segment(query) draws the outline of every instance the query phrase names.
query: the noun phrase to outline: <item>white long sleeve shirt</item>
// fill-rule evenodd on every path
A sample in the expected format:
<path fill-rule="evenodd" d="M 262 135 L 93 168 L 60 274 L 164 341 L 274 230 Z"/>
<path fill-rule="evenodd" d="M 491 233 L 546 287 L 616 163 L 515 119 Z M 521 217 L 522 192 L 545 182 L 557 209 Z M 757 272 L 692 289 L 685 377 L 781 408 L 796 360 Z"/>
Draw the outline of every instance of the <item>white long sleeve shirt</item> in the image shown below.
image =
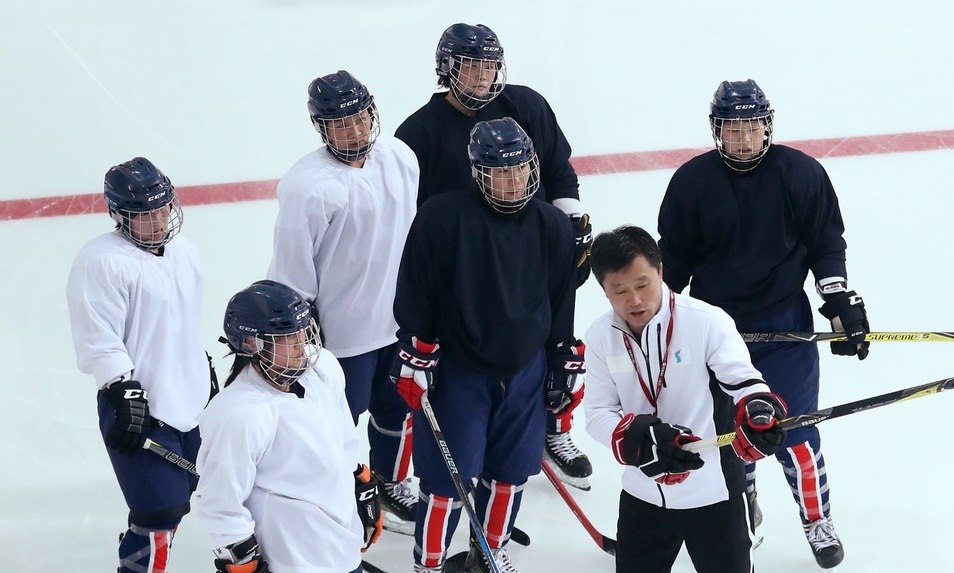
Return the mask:
<path fill-rule="evenodd" d="M 406 237 L 415 214 L 419 172 L 416 156 L 404 143 L 393 137 L 382 134 L 376 141 L 362 168 L 351 167 L 335 159 L 324 147 L 304 156 L 287 172 L 278 185 L 279 210 L 274 231 L 274 251 L 267 277 L 296 289 L 306 300 L 315 302 L 327 347 L 338 357 L 351 357 L 384 347 L 396 341 L 397 324 L 392 314 L 397 276 Z"/>
<path fill-rule="evenodd" d="M 67 298 L 73 341 L 79 370 L 92 376 L 99 387 L 130 372 L 147 392 L 151 415 L 181 431 L 189 431 L 197 425 L 199 415 L 208 400 L 210 389 L 209 367 L 202 342 L 200 323 L 203 288 L 202 268 L 197 249 L 184 237 L 178 234 L 164 247 L 162 256 L 158 256 L 136 246 L 117 230 L 90 240 L 76 256 L 67 283 Z"/>
<path fill-rule="evenodd" d="M 612 311 L 597 319 L 586 332 L 586 392 L 583 400 L 588 434 L 601 443 L 611 448 L 613 432 L 625 413 L 652 414 L 654 410 L 637 377 L 637 368 L 651 396 L 655 391 L 661 360 L 668 356 L 664 385 L 657 396 L 658 416 L 662 422 L 685 426 L 705 440 L 733 430 L 735 403 L 748 394 L 770 391 L 761 375 L 752 365 L 748 351 L 731 318 L 718 307 L 675 293 L 672 314 L 669 305 L 670 290 L 663 284 L 662 304 L 658 312 L 645 327 L 639 337 L 634 337 L 626 322 Z M 661 507 L 679 509 L 702 507 L 726 500 L 744 485 L 744 468 L 730 448 L 703 451 L 704 467 L 690 473 L 686 481 L 676 485 L 660 485 L 633 465 L 625 468 L 622 481 L 623 489 L 632 496 Z M 671 343 L 666 344 L 670 315 L 673 316 Z M 623 338 L 629 338 L 635 361 L 631 359 Z"/>
<path fill-rule="evenodd" d="M 201 444 L 196 463 L 201 476 L 193 501 L 197 523 L 208 534 L 213 550 L 245 539 L 254 533 L 263 555 L 272 570 L 287 573 L 340 573 L 358 568 L 364 532 L 357 511 L 353 473 L 358 463 L 358 439 L 344 393 L 344 374 L 335 357 L 323 348 L 317 363 L 298 381 L 305 390 L 304 398 L 272 388 L 251 365 L 212 400 L 200 419 Z"/>

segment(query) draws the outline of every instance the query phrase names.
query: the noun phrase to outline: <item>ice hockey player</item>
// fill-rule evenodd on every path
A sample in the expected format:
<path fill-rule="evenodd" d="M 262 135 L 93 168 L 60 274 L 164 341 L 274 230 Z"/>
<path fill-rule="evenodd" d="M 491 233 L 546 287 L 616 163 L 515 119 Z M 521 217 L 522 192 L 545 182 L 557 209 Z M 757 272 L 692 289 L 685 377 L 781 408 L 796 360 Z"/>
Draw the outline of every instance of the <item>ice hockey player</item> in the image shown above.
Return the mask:
<path fill-rule="evenodd" d="M 735 321 L 740 332 L 813 331 L 812 308 L 803 286 L 810 270 L 824 303 L 819 310 L 836 331 L 845 331 L 848 341 L 830 343 L 833 354 L 867 357 L 869 344 L 863 338 L 869 327 L 863 299 L 853 290 L 848 289 L 843 221 L 834 189 L 825 170 L 815 159 L 793 148 L 772 143 L 775 113 L 766 95 L 754 80 L 721 82 L 710 105 L 710 127 L 717 148 L 688 161 L 672 177 L 660 209 L 658 226 L 666 283 L 677 293 L 691 283 L 691 296 L 723 308 Z M 845 553 L 833 526 L 829 505 L 829 484 L 816 426 L 790 431 L 783 448 L 775 455 L 782 466 L 801 515 L 804 531 L 818 564 L 825 569 L 839 565 Z M 802 343 L 749 343 L 753 362 L 773 390 L 785 399 L 791 416 L 817 410 L 819 386 L 819 358 L 816 346 Z M 756 500 L 754 464 L 747 466 L 748 494 Z M 759 523 L 760 512 L 755 511 L 754 522 Z"/>
<path fill-rule="evenodd" d="M 592 248 L 591 267 L 613 309 L 592 323 L 586 334 L 588 381 L 584 403 L 588 431 L 596 440 L 611 448 L 617 461 L 625 466 L 618 521 L 616 571 L 631 573 L 668 573 L 684 542 L 697 572 L 706 573 L 750 573 L 753 569 L 743 460 L 753 460 L 775 453 L 785 436 L 776 423 L 785 416 L 784 402 L 768 388 L 752 364 L 746 348 L 730 317 L 722 309 L 671 291 L 663 282 L 663 266 L 657 244 L 645 230 L 630 225 L 597 235 Z M 737 435 L 732 447 L 689 453 L 680 446 L 704 438 L 711 438 L 735 430 Z"/>
<path fill-rule="evenodd" d="M 148 159 L 138 157 L 109 169 L 105 176 L 104 197 L 109 215 L 116 229 L 91 240 L 77 254 L 67 282 L 67 297 L 73 340 L 79 369 L 92 376 L 99 389 L 97 396 L 100 429 L 116 476 L 129 510 L 127 530 L 120 536 L 118 573 L 157 573 L 165 570 L 174 533 L 183 516 L 188 513 L 195 480 L 184 470 L 143 449 L 147 438 L 187 459 L 194 459 L 199 446 L 198 419 L 211 394 L 210 367 L 202 343 L 200 324 L 203 289 L 202 265 L 196 248 L 179 232 L 184 218 L 173 183 Z"/>
<path fill-rule="evenodd" d="M 393 136 L 381 135 L 378 109 L 367 87 L 345 70 L 314 79 L 308 89 L 308 108 L 311 120 L 325 145 L 298 160 L 278 184 L 279 210 L 274 231 L 274 251 L 267 277 L 294 288 L 318 309 L 325 346 L 336 355 L 345 373 L 348 402 L 356 425 L 360 414 L 369 410 L 370 467 L 382 484 L 382 507 L 389 513 L 388 528 L 413 534 L 416 495 L 409 486 L 412 438 L 410 413 L 388 377 L 396 352 L 396 323 L 393 317 L 394 291 L 403 244 L 416 210 L 418 167 L 413 151 Z"/>
<path fill-rule="evenodd" d="M 395 133 L 414 150 L 420 165 L 421 173 L 417 205 L 440 193 L 462 189 L 471 184 L 471 164 L 466 152 L 468 135 L 479 121 L 511 117 L 525 130 L 534 144 L 540 166 L 540 187 L 536 197 L 556 206 L 569 217 L 575 230 L 577 250 L 577 272 L 571 280 L 579 287 L 589 275 L 588 253 L 591 240 L 591 225 L 580 201 L 578 179 L 570 161 L 571 149 L 548 102 L 536 91 L 521 85 L 507 84 L 507 70 L 503 47 L 497 35 L 488 26 L 457 23 L 447 28 L 440 37 L 436 51 L 436 67 L 439 89 L 426 104 L 406 119 Z M 587 490 L 593 465 L 570 438 L 572 419 L 558 420 L 549 415 L 545 451 L 566 483 Z"/>
<path fill-rule="evenodd" d="M 201 476 L 195 497 L 196 515 L 201 528 L 208 534 L 215 556 L 214 563 L 218 573 L 257 573 L 305 571 L 360 572 L 361 552 L 374 543 L 382 530 L 375 483 L 367 466 L 358 463 L 358 440 L 345 394 L 345 375 L 333 355 L 322 347 L 312 308 L 293 288 L 265 279 L 238 292 L 227 304 L 224 321 L 225 340 L 235 357 L 225 387 L 201 416 L 200 429 L 204 439 L 196 464 Z"/>
<path fill-rule="evenodd" d="M 392 376 L 400 393 L 415 411 L 414 465 L 421 491 L 415 536 L 414 569 L 418 573 L 442 570 L 448 545 L 462 511 L 459 496 L 421 408 L 421 396 L 426 391 L 463 482 L 480 477 L 474 493 L 476 512 L 500 570 L 515 573 L 507 547 L 527 479 L 540 471 L 545 429 L 545 404 L 559 418 L 569 417 L 583 395 L 584 345 L 573 337 L 575 243 L 572 225 L 564 213 L 546 202 L 532 200 L 539 185 L 539 166 L 532 141 L 514 119 L 505 118 L 476 123 L 468 147 L 475 181 L 465 190 L 437 195 L 422 205 L 413 223 L 403 252 L 394 311 L 399 325 L 399 360 Z M 466 562 L 470 571 L 489 571 L 487 558 L 473 543 Z"/>

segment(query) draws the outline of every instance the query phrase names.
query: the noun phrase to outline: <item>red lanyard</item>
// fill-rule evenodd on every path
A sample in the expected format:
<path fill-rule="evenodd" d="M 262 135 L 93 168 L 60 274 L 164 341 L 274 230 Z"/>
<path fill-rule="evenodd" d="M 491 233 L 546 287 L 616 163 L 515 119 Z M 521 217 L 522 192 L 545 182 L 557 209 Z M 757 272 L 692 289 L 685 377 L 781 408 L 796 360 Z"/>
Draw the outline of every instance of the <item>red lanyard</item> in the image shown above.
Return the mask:
<path fill-rule="evenodd" d="M 670 289 L 669 294 L 669 307 L 670 313 L 667 333 L 666 336 L 666 347 L 661 361 L 660 368 L 656 383 L 655 392 L 652 392 L 641 376 L 637 361 L 630 342 L 630 337 L 626 332 L 622 333 L 624 343 L 637 375 L 638 380 L 645 396 L 653 408 L 653 415 L 656 415 L 658 411 L 657 405 L 660 393 L 665 384 L 665 374 L 668 362 L 668 351 L 673 333 L 674 301 L 674 294 Z"/>

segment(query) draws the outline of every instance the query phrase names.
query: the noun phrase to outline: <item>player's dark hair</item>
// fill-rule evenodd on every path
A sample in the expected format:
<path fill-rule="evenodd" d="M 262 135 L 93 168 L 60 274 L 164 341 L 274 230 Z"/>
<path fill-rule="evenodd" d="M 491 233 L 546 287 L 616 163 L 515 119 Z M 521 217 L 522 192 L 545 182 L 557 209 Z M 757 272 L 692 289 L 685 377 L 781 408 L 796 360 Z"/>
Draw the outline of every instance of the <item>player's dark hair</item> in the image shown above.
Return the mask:
<path fill-rule="evenodd" d="M 657 243 L 649 233 L 640 227 L 628 225 L 624 225 L 598 235 L 593 242 L 590 257 L 592 271 L 601 285 L 606 274 L 623 270 L 638 256 L 643 256 L 656 269 L 662 269 L 661 254 Z"/>
<path fill-rule="evenodd" d="M 235 354 L 228 377 L 224 383 L 223 388 L 226 387 L 232 383 L 242 371 L 252 363 L 252 357 Z"/>

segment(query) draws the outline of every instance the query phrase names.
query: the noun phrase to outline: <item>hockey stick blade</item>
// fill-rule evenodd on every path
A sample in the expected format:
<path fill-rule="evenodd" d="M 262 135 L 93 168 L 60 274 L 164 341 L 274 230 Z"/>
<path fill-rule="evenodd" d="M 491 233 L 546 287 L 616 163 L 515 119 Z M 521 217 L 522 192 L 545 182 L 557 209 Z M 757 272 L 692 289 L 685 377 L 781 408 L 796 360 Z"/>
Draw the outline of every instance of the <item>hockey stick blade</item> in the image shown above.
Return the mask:
<path fill-rule="evenodd" d="M 199 477 L 195 464 L 148 438 L 147 438 L 142 447 L 162 457 L 171 463 L 185 470 L 197 478 Z"/>
<path fill-rule="evenodd" d="M 947 390 L 954 389 L 954 377 L 952 377 L 905 389 L 899 390 L 876 396 L 784 419 L 779 423 L 779 427 L 787 430 L 801 428 L 818 424 L 824 421 L 900 402 L 935 394 Z M 732 443 L 736 435 L 734 431 L 716 437 L 689 443 L 682 446 L 685 451 L 698 452 L 717 447 L 723 447 Z"/>
<path fill-rule="evenodd" d="M 384 570 L 374 565 L 367 561 L 363 560 L 361 562 L 361 567 L 365 572 L 370 573 L 386 573 Z"/>
<path fill-rule="evenodd" d="M 615 539 L 608 537 L 599 532 L 593 524 L 588 519 L 560 479 L 550 463 L 547 459 L 542 459 L 542 469 L 547 478 L 587 532 L 596 543 L 599 548 L 610 555 L 615 555 L 616 551 L 617 543 Z"/>
<path fill-rule="evenodd" d="M 759 333 L 740 333 L 745 343 L 795 342 L 815 342 L 844 341 L 848 339 L 843 332 L 763 332 Z M 867 332 L 864 339 L 868 342 L 954 342 L 954 332 L 931 331 L 933 332 Z"/>

